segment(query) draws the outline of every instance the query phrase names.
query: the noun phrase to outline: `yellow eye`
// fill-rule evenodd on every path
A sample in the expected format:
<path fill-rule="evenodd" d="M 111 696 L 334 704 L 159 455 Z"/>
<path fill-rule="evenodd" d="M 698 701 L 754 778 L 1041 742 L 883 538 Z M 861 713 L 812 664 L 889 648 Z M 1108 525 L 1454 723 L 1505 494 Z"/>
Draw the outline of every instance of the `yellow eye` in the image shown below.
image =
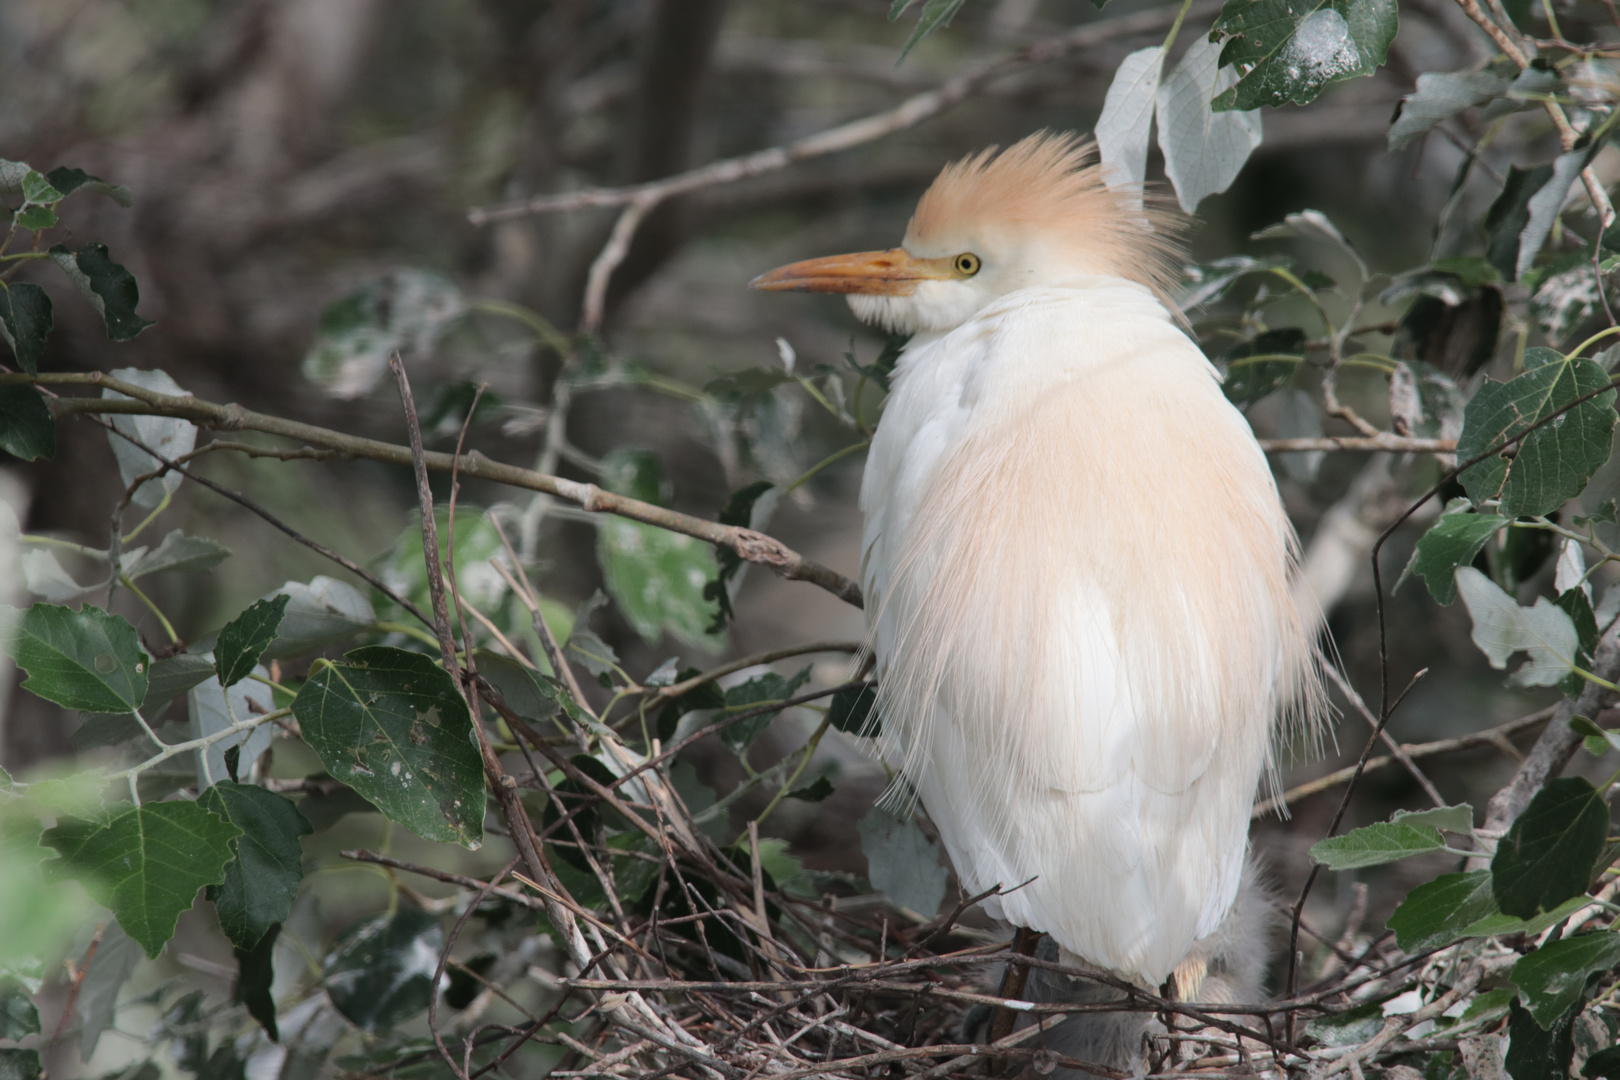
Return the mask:
<path fill-rule="evenodd" d="M 963 277 L 970 277 L 976 274 L 981 268 L 981 261 L 979 257 L 971 253 L 964 253 L 955 257 L 953 264 L 955 271 Z"/>

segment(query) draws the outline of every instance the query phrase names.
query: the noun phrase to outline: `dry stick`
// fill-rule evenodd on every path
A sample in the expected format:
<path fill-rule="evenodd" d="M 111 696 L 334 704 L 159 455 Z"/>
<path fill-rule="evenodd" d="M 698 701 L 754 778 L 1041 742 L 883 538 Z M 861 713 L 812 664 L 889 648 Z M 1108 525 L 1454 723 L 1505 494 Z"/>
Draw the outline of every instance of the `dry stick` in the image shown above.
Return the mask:
<path fill-rule="evenodd" d="M 460 461 L 459 470 L 466 475 L 563 498 L 590 512 L 605 512 L 646 523 L 732 549 L 744 560 L 765 565 L 784 578 L 811 582 L 858 608 L 863 602 L 857 583 L 799 554 L 776 539 L 743 527 L 724 525 L 602 490 L 596 486 L 493 461 L 474 450 Z M 0 372 L 0 385 L 80 385 L 110 388 L 136 401 L 88 397 L 52 399 L 49 403 L 54 417 L 87 414 L 132 414 L 176 417 L 223 431 L 254 430 L 331 449 L 348 456 L 401 465 L 413 465 L 411 449 L 248 410 L 237 405 L 221 405 L 192 397 L 162 394 L 98 372 L 88 373 L 49 373 L 36 377 Z M 449 472 L 455 463 L 450 454 L 425 451 L 423 458 L 428 469 Z"/>
<path fill-rule="evenodd" d="M 1450 453 L 1455 451 L 1456 439 L 1405 437 L 1382 432 L 1372 436 L 1337 436 L 1257 439 L 1259 444 L 1265 452 L 1364 451 L 1375 452 Z"/>
<path fill-rule="evenodd" d="M 69 1022 L 90 966 L 102 940 L 107 923 L 101 923 L 97 927 L 84 955 L 83 961 L 73 976 L 58 1024 L 52 1036 L 52 1042 L 60 1039 Z"/>
<path fill-rule="evenodd" d="M 240 505 L 296 541 L 358 576 L 428 627 L 433 627 L 433 622 L 410 601 L 398 593 L 378 577 L 354 561 L 300 533 L 249 498 L 197 474 L 184 466 L 177 460 L 170 460 L 151 447 L 118 429 L 99 417 L 90 418 L 158 460 L 166 470 L 171 470 Z"/>
<path fill-rule="evenodd" d="M 594 333 L 600 329 L 604 313 L 607 288 L 612 274 L 628 253 L 636 230 L 650 211 L 662 201 L 662 196 L 643 195 L 631 200 L 619 216 L 606 243 L 590 266 L 583 303 L 580 329 L 581 333 Z"/>
<path fill-rule="evenodd" d="M 454 642 L 450 635 L 448 611 L 440 563 L 426 459 L 408 379 L 396 351 L 390 362 L 398 383 L 411 439 L 411 460 L 416 476 L 423 518 L 423 542 L 438 635 L 447 673 L 455 678 L 459 672 Z M 544 860 L 533 826 L 517 794 L 515 781 L 500 764 L 477 717 L 475 701 L 463 685 L 484 766 L 521 857 L 534 879 L 549 884 L 556 882 Z M 561 933 L 572 959 L 583 968 L 591 954 L 569 911 L 556 898 L 561 895 L 560 891 L 544 890 L 548 914 Z M 649 1023 L 659 1026 L 665 1025 L 637 996 L 626 1011 L 643 1015 Z M 641 1034 L 641 1029 L 619 1017 L 619 1021 Z M 456 471 L 459 455 L 451 458 L 452 474 Z"/>
<path fill-rule="evenodd" d="M 1536 712 L 1485 731 L 1445 740 L 1419 744 L 1403 744 L 1402 749 L 1409 758 L 1415 759 L 1487 746 L 1500 747 L 1501 740 L 1553 719 L 1557 706 L 1551 706 Z M 1257 818 L 1273 811 L 1282 805 L 1291 805 L 1307 797 L 1349 781 L 1356 774 L 1357 766 L 1348 766 L 1317 779 L 1303 783 L 1287 791 L 1279 798 L 1268 799 L 1256 805 L 1251 816 Z M 1364 773 L 1394 764 L 1396 759 L 1389 755 L 1368 760 Z"/>
<path fill-rule="evenodd" d="M 1030 968 L 1012 958 L 1005 970 L 999 992 L 1001 999 L 1022 999 Z M 1015 1011 L 1004 1004 L 997 1007 L 992 1018 L 989 1035 L 991 1043 L 996 1043 L 1012 1033 L 1017 1017 Z M 1041 931 L 1020 926 L 1016 929 L 1011 949 L 1017 958 L 1033 956 L 1042 935 Z M 998 1058 L 991 1058 L 987 1065 L 989 1075 L 996 1075 L 1003 1071 L 1003 1064 Z"/>
<path fill-rule="evenodd" d="M 590 188 L 469 210 L 468 219 L 474 226 L 536 214 L 596 207 L 614 207 L 645 203 L 648 209 L 670 198 L 704 188 L 731 183 L 776 171 L 798 162 L 849 149 L 914 126 L 958 104 L 995 79 L 1024 66 L 1045 63 L 1095 47 L 1117 37 L 1157 30 L 1175 20 L 1174 9 L 1160 9 L 1078 28 L 1066 34 L 1029 45 L 1011 55 L 982 62 L 936 88 L 913 96 L 891 108 L 779 146 L 716 162 L 655 181 L 619 188 Z M 1218 5 L 1206 2 L 1188 14 L 1195 19 L 1216 13 Z"/>
<path fill-rule="evenodd" d="M 406 419 L 412 463 L 415 470 L 422 527 L 422 541 L 433 614 L 432 625 L 436 631 L 445 672 L 455 679 L 458 673 L 457 652 L 450 625 L 433 502 L 416 408 L 408 379 L 399 353 L 396 349 L 389 358 L 389 365 L 394 374 Z M 452 455 L 453 470 L 459 457 Z"/>

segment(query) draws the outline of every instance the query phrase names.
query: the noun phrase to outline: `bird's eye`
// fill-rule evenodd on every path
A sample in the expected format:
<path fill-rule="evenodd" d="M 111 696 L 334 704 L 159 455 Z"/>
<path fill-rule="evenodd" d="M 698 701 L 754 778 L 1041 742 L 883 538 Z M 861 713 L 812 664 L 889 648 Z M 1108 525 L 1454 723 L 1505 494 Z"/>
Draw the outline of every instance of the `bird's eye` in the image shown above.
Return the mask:
<path fill-rule="evenodd" d="M 969 277 L 974 275 L 981 269 L 981 260 L 977 255 L 970 253 L 964 253 L 955 257 L 953 264 L 955 271 L 963 277 Z"/>

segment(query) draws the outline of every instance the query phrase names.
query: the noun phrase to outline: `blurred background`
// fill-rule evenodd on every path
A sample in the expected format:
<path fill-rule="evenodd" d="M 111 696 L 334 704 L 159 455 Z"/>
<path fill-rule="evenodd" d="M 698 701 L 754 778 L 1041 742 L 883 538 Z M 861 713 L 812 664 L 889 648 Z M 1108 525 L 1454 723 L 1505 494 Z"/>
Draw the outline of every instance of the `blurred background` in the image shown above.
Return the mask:
<path fill-rule="evenodd" d="M 712 519 L 735 490 L 762 478 L 781 487 L 860 437 L 795 383 L 723 376 L 782 370 L 785 357 L 849 400 L 858 381 L 842 354 L 869 366 L 885 344 L 834 298 L 750 294 L 749 277 L 800 257 L 895 245 L 917 196 L 946 161 L 1045 128 L 1090 130 L 1121 57 L 1162 38 L 1178 6 L 1131 0 L 969 0 L 953 23 L 896 63 L 911 23 L 891 24 L 882 0 L 9 0 L 0 5 L 0 155 L 42 169 L 72 165 L 130 188 L 134 207 L 78 198 L 63 208 L 72 236 L 104 241 L 141 284 L 140 314 L 156 323 L 131 343 L 110 343 L 91 309 L 62 293 L 44 370 L 161 368 L 189 393 L 397 443 L 406 435 L 394 386 L 345 332 L 345 310 L 426 312 L 401 334 L 433 446 L 450 449 L 476 383 L 490 387 L 466 440 L 488 457 L 598 482 L 633 449 L 657 456 L 653 489 L 677 509 Z M 1495 55 L 1486 38 L 1447 0 L 1412 0 L 1385 69 L 1333 88 L 1310 107 L 1266 111 L 1264 141 L 1230 192 L 1206 200 L 1187 234 L 1193 260 L 1286 249 L 1250 234 L 1303 207 L 1323 210 L 1383 274 L 1482 249 L 1477 223 L 1508 164 L 1545 160 L 1556 144 L 1539 113 L 1514 120 L 1486 150 L 1437 236 L 1464 151 L 1440 133 L 1387 153 L 1389 115 L 1418 72 L 1459 70 Z M 1108 27 L 1091 46 L 1049 62 L 1017 65 L 941 115 L 852 149 L 667 202 L 643 225 L 608 288 L 595 376 L 569 379 L 565 438 L 547 442 L 563 355 L 501 305 L 521 305 L 566 335 L 578 327 L 587 273 L 618 212 L 587 208 L 473 226 L 468 209 L 539 194 L 646 181 L 784 142 L 890 108 L 965 71 L 1086 22 Z M 1349 679 L 1377 707 L 1377 631 L 1367 552 L 1373 537 L 1436 475 L 1434 462 L 1335 454 L 1276 463 L 1286 500 L 1308 549 L 1338 506 L 1342 566 L 1325 591 L 1332 635 Z M 409 471 L 356 461 L 276 461 L 214 454 L 200 468 L 315 539 L 362 562 L 386 564 L 415 506 Z M 1429 669 L 1390 729 L 1405 743 L 1455 737 L 1533 711 L 1553 698 L 1507 690 L 1470 642 L 1467 615 L 1407 583 L 1388 605 L 1392 684 Z M 813 586 L 776 579 L 756 566 L 740 578 L 729 636 L 645 634 L 614 604 L 591 624 L 638 679 L 672 655 L 699 666 L 804 641 L 860 639 L 862 616 Z M 157 524 L 219 539 L 234 551 L 207 589 L 185 574 L 153 579 L 152 596 L 187 641 L 203 638 L 249 601 L 288 581 L 341 572 L 227 501 L 189 485 Z M 67 422 L 54 461 L 5 469 L 27 489 L 26 529 L 103 547 L 119 485 L 104 431 Z M 812 868 L 864 872 L 855 826 L 887 781 L 856 741 L 834 734 L 812 765 L 837 786 L 826 802 L 784 802 L 766 827 Z M 858 571 L 860 453 L 852 453 L 757 511 L 756 525 L 847 576 Z M 461 497 L 477 507 L 506 500 L 538 588 L 568 611 L 603 585 L 596 523 L 472 484 Z M 1296 888 L 1343 790 L 1336 787 L 1258 825 L 1257 844 L 1282 895 Z M 0 761 L 15 773 L 72 753 L 75 719 L 14 691 Z M 1482 804 L 1514 768 L 1509 746 L 1433 758 L 1427 770 L 1446 799 Z M 1425 804 L 1418 786 L 1397 766 L 1368 776 L 1349 823 Z M 1345 703 L 1324 757 L 1290 766 L 1286 786 L 1353 762 L 1369 727 Z M 1376 876 L 1369 927 L 1436 866 L 1415 859 Z M 1336 935 L 1354 902 L 1353 874 L 1318 886 L 1310 920 Z M 1387 380 L 1346 376 L 1340 393 L 1376 424 L 1388 426 Z M 804 740 L 809 718 L 787 713 L 750 753 L 761 769 Z M 742 773 L 721 747 L 696 747 L 691 762 L 702 781 L 724 794 Z M 1260 435 L 1305 433 L 1273 397 L 1249 410 Z M 1332 251 L 1296 245 L 1295 257 L 1335 275 L 1347 269 Z M 1385 581 L 1396 578 L 1420 529 L 1390 543 Z M 849 660 L 833 653 L 812 671 L 824 685 L 844 679 Z M 1216 7 L 1198 0 L 1180 40 L 1206 32 Z M 1134 509 L 1196 516 L 1198 492 L 1183 506 Z M 121 611 L 162 642 L 126 596 Z M 770 792 L 732 808 L 739 824 Z"/>

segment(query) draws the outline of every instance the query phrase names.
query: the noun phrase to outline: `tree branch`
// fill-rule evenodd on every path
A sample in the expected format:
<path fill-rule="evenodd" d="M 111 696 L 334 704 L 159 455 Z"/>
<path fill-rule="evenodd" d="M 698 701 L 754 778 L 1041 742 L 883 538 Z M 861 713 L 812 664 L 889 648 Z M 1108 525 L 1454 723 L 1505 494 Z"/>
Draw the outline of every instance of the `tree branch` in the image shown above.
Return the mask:
<path fill-rule="evenodd" d="M 1164 8 L 1077 28 L 1067 34 L 1030 45 L 1009 56 L 979 63 L 934 89 L 912 96 L 894 107 L 779 146 L 716 162 L 659 180 L 618 188 L 588 188 L 573 192 L 542 196 L 468 211 L 468 220 L 476 226 L 529 215 L 595 207 L 615 207 L 646 200 L 650 207 L 669 198 L 714 185 L 727 184 L 781 169 L 798 162 L 852 148 L 917 125 L 953 107 L 992 81 L 1026 65 L 1047 63 L 1072 53 L 1096 47 L 1111 39 L 1162 28 L 1175 19 L 1175 8 Z M 1215 14 L 1216 3 L 1200 3 L 1189 15 L 1195 19 Z"/>
<path fill-rule="evenodd" d="M 856 582 L 795 552 L 780 541 L 750 529 L 725 525 L 601 490 L 595 486 L 493 461 L 474 449 L 459 460 L 460 474 L 562 498 L 590 512 L 606 512 L 694 537 L 732 550 L 745 560 L 765 565 L 784 578 L 811 582 L 853 606 L 862 606 L 862 594 Z M 329 449 L 351 456 L 411 467 L 411 449 L 253 411 L 234 404 L 221 405 L 190 396 L 165 395 L 99 372 L 43 374 L 37 377 L 0 372 L 0 386 L 14 384 L 80 385 L 110 388 L 136 401 L 85 397 L 52 399 L 48 402 L 54 417 L 114 413 L 178 417 L 221 431 L 254 430 Z M 424 452 L 424 461 L 428 469 L 449 473 L 455 465 L 453 454 Z"/>

